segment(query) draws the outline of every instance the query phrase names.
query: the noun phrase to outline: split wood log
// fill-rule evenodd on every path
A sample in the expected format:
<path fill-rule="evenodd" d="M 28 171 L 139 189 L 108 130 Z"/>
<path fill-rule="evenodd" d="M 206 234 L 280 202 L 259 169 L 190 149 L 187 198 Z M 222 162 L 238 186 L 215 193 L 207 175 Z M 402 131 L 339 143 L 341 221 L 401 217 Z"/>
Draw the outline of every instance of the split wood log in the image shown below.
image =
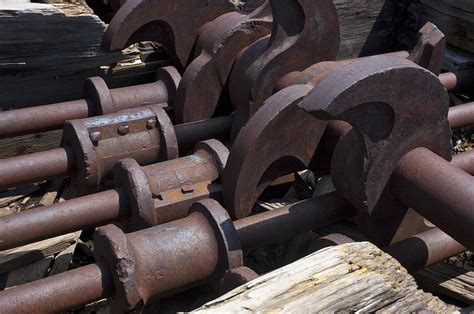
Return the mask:
<path fill-rule="evenodd" d="M 323 312 L 331 313 L 338 312 L 413 312 L 419 310 L 426 309 L 441 313 L 452 312 L 455 308 L 446 304 L 439 299 L 418 289 L 415 281 L 397 261 L 368 242 L 346 244 L 321 250 L 298 261 L 262 276 L 240 287 L 213 301 L 206 304 L 193 313 L 224 313 L 277 312 L 281 313 L 294 312 L 312 313 Z"/>

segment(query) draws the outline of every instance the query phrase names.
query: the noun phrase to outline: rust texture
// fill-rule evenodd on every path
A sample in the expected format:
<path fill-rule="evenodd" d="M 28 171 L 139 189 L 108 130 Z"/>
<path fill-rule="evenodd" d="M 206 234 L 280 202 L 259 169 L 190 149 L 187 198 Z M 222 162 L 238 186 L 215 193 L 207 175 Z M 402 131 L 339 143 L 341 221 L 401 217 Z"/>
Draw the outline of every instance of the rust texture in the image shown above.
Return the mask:
<path fill-rule="evenodd" d="M 0 217 L 0 250 L 7 249 L 56 236 L 70 232 L 103 225 L 115 221 L 120 221 L 124 224 L 127 231 L 133 231 L 175 220 L 187 216 L 192 203 L 209 197 L 220 198 L 221 192 L 221 186 L 215 181 L 220 178 L 228 157 L 228 149 L 215 139 L 197 143 L 196 152 L 192 155 L 173 160 L 142 167 L 133 159 L 124 159 L 115 168 L 115 175 L 116 189 L 106 191 L 70 200 L 65 202 Z"/>
<path fill-rule="evenodd" d="M 69 121 L 65 124 L 61 148 L 29 155 L 14 157 L 0 160 L 0 173 L 2 177 L 0 189 L 62 176 L 71 176 L 78 191 L 82 194 L 93 192 L 108 187 L 111 181 L 112 170 L 115 164 L 124 158 L 134 158 L 141 166 L 163 161 L 178 158 L 180 152 L 188 153 L 197 142 L 213 138 L 228 139 L 233 121 L 233 116 L 220 117 L 188 124 L 173 125 L 163 104 L 124 110 L 118 113 L 84 119 Z"/>
<path fill-rule="evenodd" d="M 175 95 L 181 76 L 173 67 L 165 67 L 158 70 L 155 82 L 141 85 L 113 89 L 109 89 L 103 79 L 99 77 L 93 77 L 86 80 L 85 85 L 85 99 L 53 104 L 3 112 L 0 113 L 0 138 L 4 138 L 45 131 L 60 129 L 66 121 L 114 113 L 127 109 L 148 105 L 168 103 L 166 104 L 174 104 Z"/>

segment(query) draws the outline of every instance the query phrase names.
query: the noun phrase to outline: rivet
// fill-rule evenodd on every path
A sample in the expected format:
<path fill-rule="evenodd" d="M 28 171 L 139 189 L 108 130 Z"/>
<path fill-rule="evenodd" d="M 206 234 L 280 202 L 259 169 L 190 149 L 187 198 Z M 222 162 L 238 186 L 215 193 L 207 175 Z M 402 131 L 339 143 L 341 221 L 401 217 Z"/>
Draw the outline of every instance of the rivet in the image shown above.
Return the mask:
<path fill-rule="evenodd" d="M 193 193 L 194 191 L 194 187 L 191 185 L 184 185 L 181 187 L 181 191 L 184 195 L 185 194 Z"/>
<path fill-rule="evenodd" d="M 127 125 L 122 125 L 118 127 L 118 133 L 121 135 L 125 135 L 129 133 L 129 126 Z"/>
<path fill-rule="evenodd" d="M 94 131 L 96 132 L 91 132 L 90 135 L 90 139 L 94 142 L 98 142 L 100 139 L 101 141 L 102 135 L 100 131 Z"/>
<path fill-rule="evenodd" d="M 147 129 L 153 129 L 156 125 L 156 120 L 154 119 L 149 119 L 148 121 L 147 119 L 146 125 Z"/>

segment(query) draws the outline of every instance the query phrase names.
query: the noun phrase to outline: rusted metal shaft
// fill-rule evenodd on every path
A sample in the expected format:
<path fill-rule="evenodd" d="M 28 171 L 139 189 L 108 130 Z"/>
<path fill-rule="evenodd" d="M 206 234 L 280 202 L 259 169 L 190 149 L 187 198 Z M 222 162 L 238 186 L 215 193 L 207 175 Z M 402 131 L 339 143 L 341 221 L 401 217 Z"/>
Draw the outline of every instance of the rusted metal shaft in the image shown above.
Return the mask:
<path fill-rule="evenodd" d="M 386 252 L 395 258 L 409 271 L 415 271 L 444 260 L 450 257 L 466 251 L 466 248 L 438 228 L 434 228 L 427 231 L 400 241 L 389 246 L 384 249 Z"/>
<path fill-rule="evenodd" d="M 0 190 L 6 189 L 12 187 L 23 184 L 32 183 L 47 179 L 69 175 L 74 170 L 76 163 L 74 152 L 68 147 L 65 147 L 26 155 L 3 159 L 0 160 Z"/>
<path fill-rule="evenodd" d="M 0 313 L 46 313 L 57 312 L 78 307 L 86 304 L 92 300 L 97 300 L 108 297 L 113 296 L 115 292 L 112 275 L 108 266 L 103 263 L 89 265 L 56 275 L 5 290 L 0 293 Z"/>
<path fill-rule="evenodd" d="M 198 149 L 195 154 L 177 159 L 140 167 L 136 161 L 130 159 L 122 161 L 116 169 L 116 189 L 102 192 L 70 200 L 65 202 L 0 217 L 0 250 L 10 249 L 21 245 L 49 238 L 70 232 L 99 226 L 122 219 L 128 231 L 133 231 L 182 218 L 187 216 L 192 203 L 202 199 L 213 197 L 219 198 L 221 194 L 221 186 L 213 183 L 220 176 L 221 168 L 225 163 L 228 151 L 224 146 L 216 141 L 207 141 L 198 143 Z"/>
<path fill-rule="evenodd" d="M 16 287 L 7 291 L 0 292 L 0 304 L 9 304 L 0 308 L 0 312 L 7 308 L 9 313 L 31 309 L 43 309 L 46 304 L 49 312 L 67 309 L 113 294 L 113 283 L 120 284 L 121 288 L 115 287 L 117 293 L 115 301 L 130 310 L 140 304 L 170 291 L 178 291 L 184 287 L 204 283 L 206 279 L 222 276 L 228 268 L 240 267 L 242 262 L 239 238 L 245 249 L 290 238 L 292 235 L 326 225 L 352 215 L 354 212 L 348 204 L 333 194 L 328 195 L 288 207 L 276 210 L 271 213 L 258 214 L 251 219 L 245 219 L 233 225 L 225 211 L 216 201 L 205 200 L 194 205 L 188 217 L 161 225 L 132 233 L 125 234 L 113 225 L 99 228 L 96 233 L 95 243 L 97 259 L 108 261 L 109 268 L 100 264 L 84 267 L 32 283 Z M 75 281 L 66 289 L 60 289 L 67 281 Z M 26 308 L 21 301 L 25 298 L 29 300 Z M 34 291 L 35 297 L 27 298 Z M 295 224 L 292 228 L 284 227 Z"/>
<path fill-rule="evenodd" d="M 176 137 L 179 145 L 179 152 L 187 152 L 192 149 L 197 142 L 209 139 L 224 139 L 229 138 L 234 118 L 233 114 L 227 116 L 219 117 L 201 121 L 176 125 L 175 128 Z"/>
<path fill-rule="evenodd" d="M 4 138 L 38 132 L 60 129 L 66 121 L 113 113 L 123 110 L 148 105 L 166 103 L 173 101 L 178 82 L 180 78 L 176 70 L 170 67 L 166 67 L 158 70 L 157 75 L 157 81 L 152 83 L 113 89 L 109 89 L 104 80 L 98 77 L 90 78 L 86 80 L 85 89 L 86 98 L 78 100 L 65 102 L 22 109 L 0 112 L 0 138 Z"/>
<path fill-rule="evenodd" d="M 457 168 L 461 169 L 466 172 L 472 175 L 474 175 L 474 150 L 470 150 L 465 152 L 454 155 L 452 159 L 451 164 Z"/>
<path fill-rule="evenodd" d="M 0 250 L 10 249 L 18 246 L 52 237 L 70 232 L 103 225 L 124 216 L 130 216 L 128 212 L 129 208 L 128 200 L 121 189 L 116 189 L 78 198 L 61 203 L 29 210 L 6 216 L 0 217 Z"/>
<path fill-rule="evenodd" d="M 110 143 L 103 145 L 99 144 L 94 146 L 89 134 L 84 134 L 84 128 L 70 129 L 70 134 L 79 134 L 79 144 L 75 141 L 67 143 L 64 147 L 47 151 L 4 159 L 0 159 L 0 190 L 23 184 L 27 184 L 62 176 L 67 176 L 73 173 L 83 183 L 82 187 L 90 184 L 88 193 L 97 189 L 96 185 L 101 185 L 103 178 L 109 175 L 114 165 L 118 160 L 132 156 L 142 164 L 148 164 L 158 161 L 177 157 L 176 143 L 180 152 L 188 152 L 197 142 L 213 138 L 228 138 L 232 126 L 233 116 L 220 117 L 193 123 L 179 125 L 174 127 L 166 115 L 168 122 L 164 122 L 161 128 L 146 129 L 134 138 L 133 132 L 127 135 L 132 139 L 128 142 L 125 136 L 116 134 L 117 143 L 113 143 L 113 137 L 104 138 Z M 81 151 L 86 146 L 91 152 L 81 153 L 90 157 L 92 153 L 97 153 L 97 157 L 86 159 L 76 160 L 76 151 Z M 177 135 L 174 143 L 158 140 L 162 134 L 171 138 Z M 167 149 L 167 144 L 176 151 L 176 156 L 161 153 Z M 89 181 L 81 176 L 89 175 L 87 171 L 94 172 L 96 177 L 90 176 Z M 123 143 L 128 143 L 128 150 L 124 152 L 119 146 Z M 101 168 L 94 171 L 84 169 L 95 167 Z M 67 146 L 67 144 L 79 146 L 75 148 Z M 79 119 L 77 125 L 82 125 Z M 78 172 L 78 167 L 83 170 Z M 123 116 L 126 117 L 125 110 Z M 150 138 L 151 133 L 154 138 Z"/>
<path fill-rule="evenodd" d="M 472 210 L 474 202 L 474 178 L 464 171 L 453 166 L 447 161 L 425 148 L 418 148 L 408 153 L 399 161 L 391 179 L 391 190 L 403 203 L 412 208 L 439 228 L 451 236 L 469 249 L 474 249 L 474 240 L 472 228 L 474 224 L 474 211 Z"/>
<path fill-rule="evenodd" d="M 31 133 L 47 131 L 61 128 L 65 121 L 69 120 L 86 118 L 94 114 L 93 102 L 89 99 L 81 99 L 83 100 L 72 101 L 22 109 L 6 111 L 0 113 L 0 138 L 5 138 L 14 136 L 18 136 Z"/>
<path fill-rule="evenodd" d="M 474 123 L 474 102 L 463 104 L 450 107 L 448 115 L 448 120 L 451 128 L 457 128 L 467 126 Z"/>
<path fill-rule="evenodd" d="M 282 241 L 292 236 L 306 231 L 310 231 L 342 220 L 354 216 L 355 211 L 351 205 L 345 200 L 337 196 L 335 192 L 318 197 L 310 199 L 290 205 L 280 209 L 266 212 L 238 220 L 234 222 L 241 244 L 243 250 L 249 250 L 273 243 Z"/>

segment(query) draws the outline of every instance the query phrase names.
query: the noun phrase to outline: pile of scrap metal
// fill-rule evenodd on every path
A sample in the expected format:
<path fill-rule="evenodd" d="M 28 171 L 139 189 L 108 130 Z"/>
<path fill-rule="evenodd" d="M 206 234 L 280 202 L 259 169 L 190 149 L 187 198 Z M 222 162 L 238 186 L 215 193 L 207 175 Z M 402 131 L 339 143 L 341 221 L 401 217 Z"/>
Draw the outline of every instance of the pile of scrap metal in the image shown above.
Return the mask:
<path fill-rule="evenodd" d="M 1 189 L 68 175 L 82 196 L 65 202 L 0 217 L 0 249 L 7 249 L 78 230 L 96 227 L 94 239 L 96 263 L 0 292 L 0 312 L 50 312 L 74 308 L 107 297 L 118 311 L 141 311 L 148 302 L 200 285 L 216 288 L 220 285 L 235 286 L 256 277 L 243 263 L 243 252 L 348 219 L 355 221 L 363 234 L 410 269 L 421 268 L 474 247 L 474 153 L 467 152 L 452 156 L 451 129 L 474 122 L 474 103 L 450 108 L 448 90 L 467 95 L 474 92 L 474 72 L 441 73 L 446 37 L 432 24 L 425 25 L 413 50 L 335 62 L 339 46 L 339 23 L 332 0 L 269 0 L 251 13 L 236 12 L 227 0 L 207 1 L 138 0 L 134 1 L 103 1 L 118 7 L 104 37 L 104 49 L 114 52 L 142 40 L 160 43 L 176 65 L 158 70 L 155 83 L 110 90 L 101 78 L 93 77 L 85 81 L 86 99 L 0 113 L 0 137 L 5 137 L 63 128 L 62 148 L 0 160 Z M 252 211 L 261 194 L 278 178 L 307 168 L 319 176 L 330 175 L 336 191 L 275 210 L 256 214 Z"/>

